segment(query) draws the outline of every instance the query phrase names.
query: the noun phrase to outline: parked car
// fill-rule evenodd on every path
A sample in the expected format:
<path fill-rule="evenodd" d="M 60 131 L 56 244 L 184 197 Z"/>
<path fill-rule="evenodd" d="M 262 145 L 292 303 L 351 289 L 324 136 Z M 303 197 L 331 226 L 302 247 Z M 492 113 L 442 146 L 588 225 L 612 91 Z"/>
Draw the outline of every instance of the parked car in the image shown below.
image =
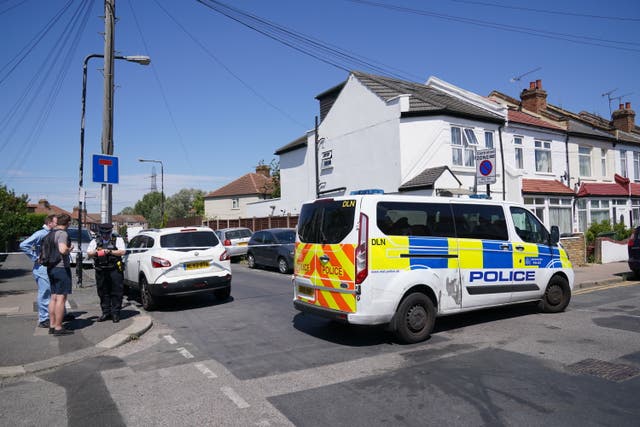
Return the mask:
<path fill-rule="evenodd" d="M 141 230 L 129 243 L 124 260 L 125 268 L 124 273 L 125 285 L 139 290 L 142 304 L 146 310 L 153 310 L 160 297 L 212 292 L 218 299 L 226 299 L 230 296 L 232 276 L 229 255 L 213 231 L 207 227 L 172 228 Z"/>
<path fill-rule="evenodd" d="M 640 227 L 634 228 L 634 230 L 628 241 L 628 264 L 630 268 L 634 274 L 636 278 L 640 278 Z"/>
<path fill-rule="evenodd" d="M 295 229 L 291 228 L 274 228 L 255 232 L 249 241 L 247 255 L 247 260 L 249 268 L 256 268 L 257 266 L 276 267 L 282 274 L 292 272 L 294 251 L 294 246 L 296 235 Z"/>
<path fill-rule="evenodd" d="M 216 230 L 215 232 L 229 254 L 230 258 L 236 258 L 244 256 L 247 254 L 247 246 L 253 232 L 248 228 L 240 227 L 228 228 Z"/>
<path fill-rule="evenodd" d="M 93 265 L 93 260 L 89 259 L 87 255 L 87 249 L 89 244 L 93 238 L 90 233 L 88 229 L 82 228 L 81 232 L 82 236 L 81 242 L 82 258 L 82 262 L 83 266 L 88 265 Z M 69 227 L 67 230 L 68 235 L 74 247 L 73 251 L 70 254 L 70 261 L 72 266 L 76 266 L 78 254 L 80 252 L 80 248 L 78 248 L 78 228 Z"/>

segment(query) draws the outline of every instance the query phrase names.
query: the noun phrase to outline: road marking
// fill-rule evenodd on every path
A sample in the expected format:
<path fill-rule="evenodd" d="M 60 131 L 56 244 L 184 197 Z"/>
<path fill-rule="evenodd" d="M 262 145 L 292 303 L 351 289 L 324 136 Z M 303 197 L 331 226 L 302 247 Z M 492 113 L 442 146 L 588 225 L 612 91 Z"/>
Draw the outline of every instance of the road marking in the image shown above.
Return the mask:
<path fill-rule="evenodd" d="M 163 338 L 170 344 L 175 344 L 178 342 L 170 335 L 164 335 Z"/>
<path fill-rule="evenodd" d="M 194 358 L 193 354 L 191 354 L 188 350 L 183 347 L 179 347 L 181 348 L 177 348 L 178 352 L 187 359 Z"/>
<path fill-rule="evenodd" d="M 640 284 L 640 282 L 623 282 L 621 283 L 598 286 L 589 288 L 581 289 L 572 293 L 575 295 L 580 295 L 598 291 L 608 289 L 633 286 Z"/>
<path fill-rule="evenodd" d="M 231 399 L 236 406 L 241 409 L 245 409 L 251 406 L 243 399 L 230 387 L 222 387 L 221 390 L 229 399 Z"/>
<path fill-rule="evenodd" d="M 202 363 L 198 363 L 194 365 L 198 370 L 208 378 L 211 379 L 217 378 L 217 375 L 213 372 L 207 367 L 203 364 Z"/>

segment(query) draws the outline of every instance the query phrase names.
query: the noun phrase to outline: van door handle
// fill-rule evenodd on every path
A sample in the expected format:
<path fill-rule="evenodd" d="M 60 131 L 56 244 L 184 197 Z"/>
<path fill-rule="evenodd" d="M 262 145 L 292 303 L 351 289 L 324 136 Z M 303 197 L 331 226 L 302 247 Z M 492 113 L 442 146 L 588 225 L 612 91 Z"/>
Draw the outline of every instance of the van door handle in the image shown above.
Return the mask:
<path fill-rule="evenodd" d="M 330 257 L 327 256 L 327 255 L 323 255 L 319 257 L 319 259 L 322 263 L 326 263 L 330 261 Z"/>
<path fill-rule="evenodd" d="M 519 251 L 524 251 L 524 247 L 522 246 L 516 246 L 516 249 Z"/>
<path fill-rule="evenodd" d="M 502 250 L 508 250 L 510 249 L 510 245 L 508 244 L 502 244 L 498 247 Z"/>

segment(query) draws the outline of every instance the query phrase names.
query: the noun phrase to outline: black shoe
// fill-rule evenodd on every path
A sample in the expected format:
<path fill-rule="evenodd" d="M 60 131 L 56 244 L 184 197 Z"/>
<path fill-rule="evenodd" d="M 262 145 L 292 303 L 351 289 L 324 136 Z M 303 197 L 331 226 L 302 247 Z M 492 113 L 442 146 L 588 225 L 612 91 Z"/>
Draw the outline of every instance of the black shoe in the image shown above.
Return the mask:
<path fill-rule="evenodd" d="M 72 321 L 75 319 L 75 315 L 74 315 L 70 313 L 66 313 L 63 318 L 63 322 L 67 322 Z"/>
<path fill-rule="evenodd" d="M 73 331 L 68 329 L 63 328 L 59 330 L 54 329 L 53 334 L 55 336 L 59 336 L 75 334 L 74 333 Z"/>
<path fill-rule="evenodd" d="M 53 334 L 55 329 L 53 327 L 49 327 L 48 334 Z"/>
<path fill-rule="evenodd" d="M 50 326 L 50 321 L 48 320 L 44 320 L 46 321 L 39 322 L 38 325 L 39 328 L 49 328 Z"/>
<path fill-rule="evenodd" d="M 119 323 L 120 319 L 120 315 L 118 314 L 114 314 L 113 313 L 112 318 L 113 323 Z"/>
<path fill-rule="evenodd" d="M 103 322 L 109 319 L 111 319 L 111 314 L 102 314 L 97 320 L 97 322 Z"/>

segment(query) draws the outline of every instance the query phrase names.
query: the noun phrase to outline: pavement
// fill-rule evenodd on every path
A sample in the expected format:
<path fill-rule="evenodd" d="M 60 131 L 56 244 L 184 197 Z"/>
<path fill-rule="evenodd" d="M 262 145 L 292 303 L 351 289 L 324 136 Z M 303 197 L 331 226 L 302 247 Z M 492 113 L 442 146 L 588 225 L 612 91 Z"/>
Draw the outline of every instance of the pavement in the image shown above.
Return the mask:
<path fill-rule="evenodd" d="M 92 268 L 84 270 L 83 287 L 78 287 L 74 269 L 74 288 L 68 299 L 68 311 L 77 317 L 66 326 L 74 331 L 74 335 L 55 337 L 48 334 L 48 329 L 37 328 L 36 285 L 31 273 L 31 263 L 22 253 L 8 254 L 4 261 L 0 260 L 0 350 L 0 378 L 19 376 L 48 370 L 94 356 L 138 338 L 152 327 L 152 319 L 144 311 L 136 300 L 125 296 L 119 324 L 108 321 L 98 323 L 97 318 L 101 315 Z M 625 261 L 605 264 L 591 264 L 574 267 L 575 277 L 574 290 L 612 284 L 634 278 Z"/>
<path fill-rule="evenodd" d="M 67 328 L 74 331 L 73 335 L 55 337 L 48 334 L 48 328 L 37 328 L 38 318 L 36 305 L 37 287 L 31 271 L 32 265 L 23 253 L 10 253 L 0 265 L 0 378 L 36 373 L 76 362 L 86 358 L 95 356 L 138 338 L 152 327 L 152 318 L 146 314 L 137 301 L 124 296 L 120 323 L 114 323 L 110 320 L 103 322 L 96 322 L 101 313 L 96 289 L 93 269 L 85 269 L 83 273 L 83 288 L 78 287 L 75 269 L 73 269 L 73 278 L 74 288 L 68 298 L 67 311 L 75 316 L 74 320 L 66 323 Z"/>

